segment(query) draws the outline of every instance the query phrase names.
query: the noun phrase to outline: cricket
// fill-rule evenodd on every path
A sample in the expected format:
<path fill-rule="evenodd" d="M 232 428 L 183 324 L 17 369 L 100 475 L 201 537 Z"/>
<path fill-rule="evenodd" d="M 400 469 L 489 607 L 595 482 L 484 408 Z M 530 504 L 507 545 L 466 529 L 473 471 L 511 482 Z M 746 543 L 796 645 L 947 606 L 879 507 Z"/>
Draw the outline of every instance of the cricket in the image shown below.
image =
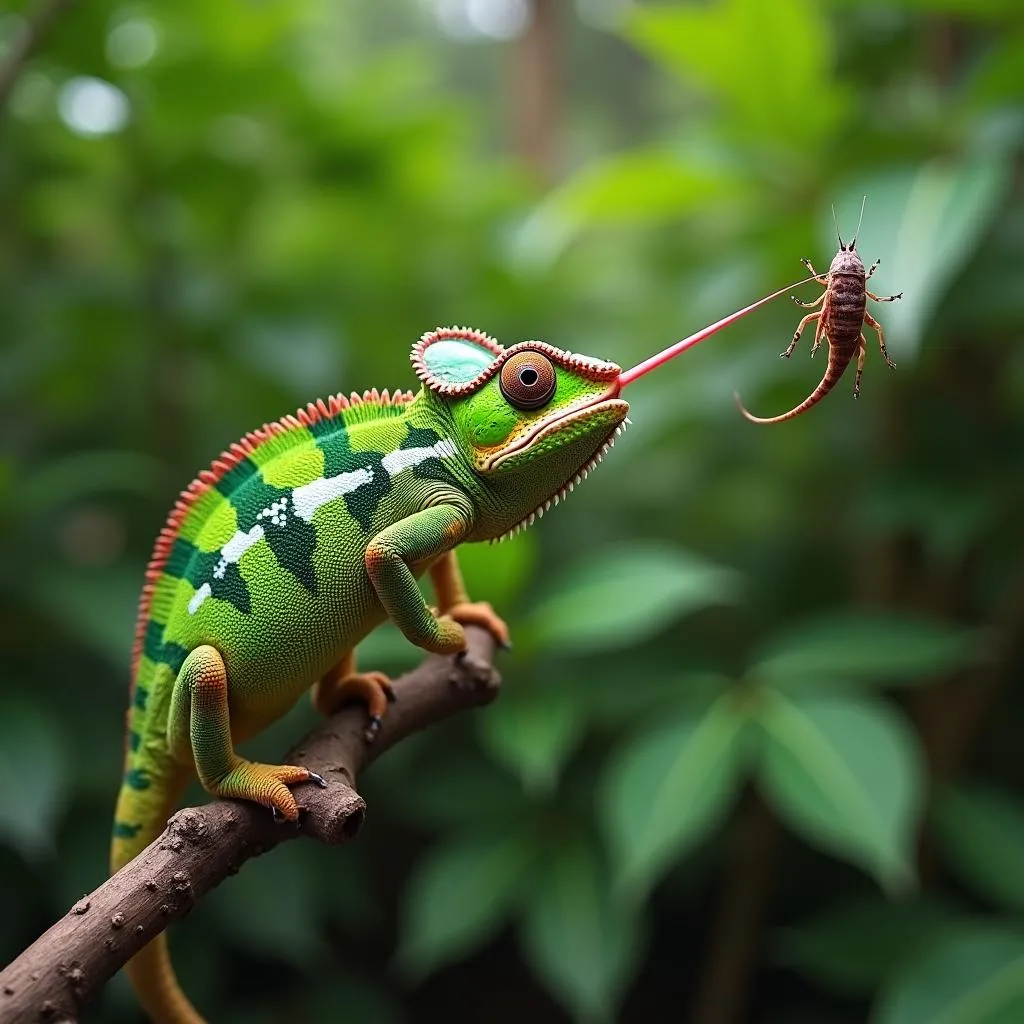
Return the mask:
<path fill-rule="evenodd" d="M 830 392 L 838 382 L 855 355 L 858 359 L 852 397 L 858 398 L 866 353 L 865 324 L 876 332 L 882 357 L 892 370 L 896 365 L 888 355 L 882 325 L 867 311 L 867 298 L 877 302 L 891 302 L 902 298 L 903 292 L 883 298 L 868 290 L 867 283 L 881 262 L 877 258 L 867 271 L 856 248 L 866 201 L 866 195 L 862 204 L 856 232 L 849 243 L 843 242 L 833 206 L 833 212 L 839 248 L 826 274 L 818 274 L 809 259 L 800 260 L 824 290 L 815 300 L 806 303 L 791 295 L 796 304 L 806 309 L 822 308 L 803 316 L 791 340 L 781 357 L 789 359 L 805 329 L 812 323 L 816 324 L 810 355 L 814 357 L 824 336 L 828 343 L 828 362 L 822 379 L 812 393 L 798 405 L 786 412 L 772 417 L 757 417 L 745 408 L 738 393 L 733 396 L 743 417 L 756 424 L 775 424 L 790 420 L 808 411 Z"/>

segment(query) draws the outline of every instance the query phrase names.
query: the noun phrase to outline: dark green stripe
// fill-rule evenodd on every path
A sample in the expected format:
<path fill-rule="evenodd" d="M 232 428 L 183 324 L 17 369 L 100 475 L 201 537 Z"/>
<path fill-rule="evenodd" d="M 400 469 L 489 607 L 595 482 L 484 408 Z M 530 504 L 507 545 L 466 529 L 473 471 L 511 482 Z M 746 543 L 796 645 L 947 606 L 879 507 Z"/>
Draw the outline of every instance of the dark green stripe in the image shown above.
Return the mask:
<path fill-rule="evenodd" d="M 188 653 L 185 648 L 174 642 L 164 642 L 164 625 L 151 620 L 147 624 L 144 640 L 143 651 L 145 657 L 154 662 L 168 665 L 176 674 Z M 144 688 L 136 686 L 135 705 L 144 710 L 146 695 Z"/>
<path fill-rule="evenodd" d="M 151 781 L 147 773 L 143 769 L 135 768 L 126 772 L 124 778 L 125 783 L 131 788 L 135 790 L 145 790 L 151 787 Z"/>
<path fill-rule="evenodd" d="M 231 468 L 215 485 L 217 490 L 230 500 L 246 482 L 259 475 L 259 467 L 250 459 L 246 458 Z"/>
<path fill-rule="evenodd" d="M 120 839 L 131 839 L 135 837 L 141 829 L 141 825 L 115 821 L 113 828 L 113 837 Z"/>

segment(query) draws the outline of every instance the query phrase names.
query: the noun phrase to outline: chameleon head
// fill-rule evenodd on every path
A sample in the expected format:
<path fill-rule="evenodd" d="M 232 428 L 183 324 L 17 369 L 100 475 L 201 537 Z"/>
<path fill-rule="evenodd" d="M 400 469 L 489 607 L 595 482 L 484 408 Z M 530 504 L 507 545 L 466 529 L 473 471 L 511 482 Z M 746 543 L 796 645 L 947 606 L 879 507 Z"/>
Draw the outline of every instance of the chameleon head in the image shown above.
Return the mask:
<path fill-rule="evenodd" d="M 527 341 L 506 349 L 483 333 L 463 328 L 446 328 L 426 334 L 413 349 L 413 367 L 429 391 L 446 405 L 454 430 L 454 442 L 495 499 L 487 531 L 496 537 L 530 521 L 559 499 L 598 462 L 620 431 L 630 406 L 620 396 L 618 365 L 565 352 L 543 342 Z"/>

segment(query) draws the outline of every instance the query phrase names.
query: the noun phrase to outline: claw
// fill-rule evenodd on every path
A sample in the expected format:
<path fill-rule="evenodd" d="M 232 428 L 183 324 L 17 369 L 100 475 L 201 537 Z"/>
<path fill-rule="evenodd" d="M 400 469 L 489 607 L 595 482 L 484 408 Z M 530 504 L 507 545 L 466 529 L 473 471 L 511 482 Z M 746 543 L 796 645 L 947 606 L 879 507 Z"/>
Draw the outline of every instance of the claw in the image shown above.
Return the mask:
<path fill-rule="evenodd" d="M 364 738 L 367 743 L 373 743 L 381 729 L 382 719 L 380 715 L 371 715 L 369 719 L 369 724 L 364 733 Z"/>
<path fill-rule="evenodd" d="M 287 823 L 288 819 L 280 812 L 276 805 L 271 806 L 272 818 L 275 823 L 279 825 Z"/>
<path fill-rule="evenodd" d="M 321 788 L 327 788 L 327 784 L 325 779 L 317 773 L 310 771 L 309 774 L 309 780 Z"/>

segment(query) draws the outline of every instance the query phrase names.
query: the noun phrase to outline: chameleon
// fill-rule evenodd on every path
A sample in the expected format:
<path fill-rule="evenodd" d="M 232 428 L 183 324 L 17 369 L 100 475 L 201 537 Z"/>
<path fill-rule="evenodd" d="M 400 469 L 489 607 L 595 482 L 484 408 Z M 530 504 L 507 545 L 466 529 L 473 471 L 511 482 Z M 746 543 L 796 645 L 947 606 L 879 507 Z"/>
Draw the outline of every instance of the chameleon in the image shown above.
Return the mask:
<path fill-rule="evenodd" d="M 529 340 L 506 348 L 482 331 L 454 326 L 425 333 L 410 354 L 420 391 L 376 391 L 321 399 L 245 435 L 220 455 L 180 495 L 156 540 L 143 587 L 135 629 L 122 782 L 115 809 L 109 868 L 115 873 L 159 836 L 185 787 L 195 776 L 212 796 L 253 801 L 294 822 L 300 813 L 291 786 L 326 783 L 303 766 L 254 763 L 238 755 L 236 747 L 278 719 L 310 688 L 315 709 L 328 715 L 354 697 L 367 705 L 366 741 L 372 742 L 395 695 L 384 673 L 357 670 L 353 649 L 378 624 L 390 618 L 410 642 L 432 653 L 453 654 L 465 649 L 465 625 L 481 625 L 507 646 L 509 629 L 488 603 L 469 601 L 454 550 L 463 542 L 503 540 L 530 525 L 568 494 L 600 462 L 628 421 L 622 388 L 664 361 L 777 295 L 780 291 L 712 325 L 624 373 L 613 363 Z M 147 1014 L 161 1024 L 203 1024 L 174 975 L 164 934 L 159 934 L 125 966 Z M 427 573 L 436 596 L 437 611 L 427 606 L 416 580 Z"/>

